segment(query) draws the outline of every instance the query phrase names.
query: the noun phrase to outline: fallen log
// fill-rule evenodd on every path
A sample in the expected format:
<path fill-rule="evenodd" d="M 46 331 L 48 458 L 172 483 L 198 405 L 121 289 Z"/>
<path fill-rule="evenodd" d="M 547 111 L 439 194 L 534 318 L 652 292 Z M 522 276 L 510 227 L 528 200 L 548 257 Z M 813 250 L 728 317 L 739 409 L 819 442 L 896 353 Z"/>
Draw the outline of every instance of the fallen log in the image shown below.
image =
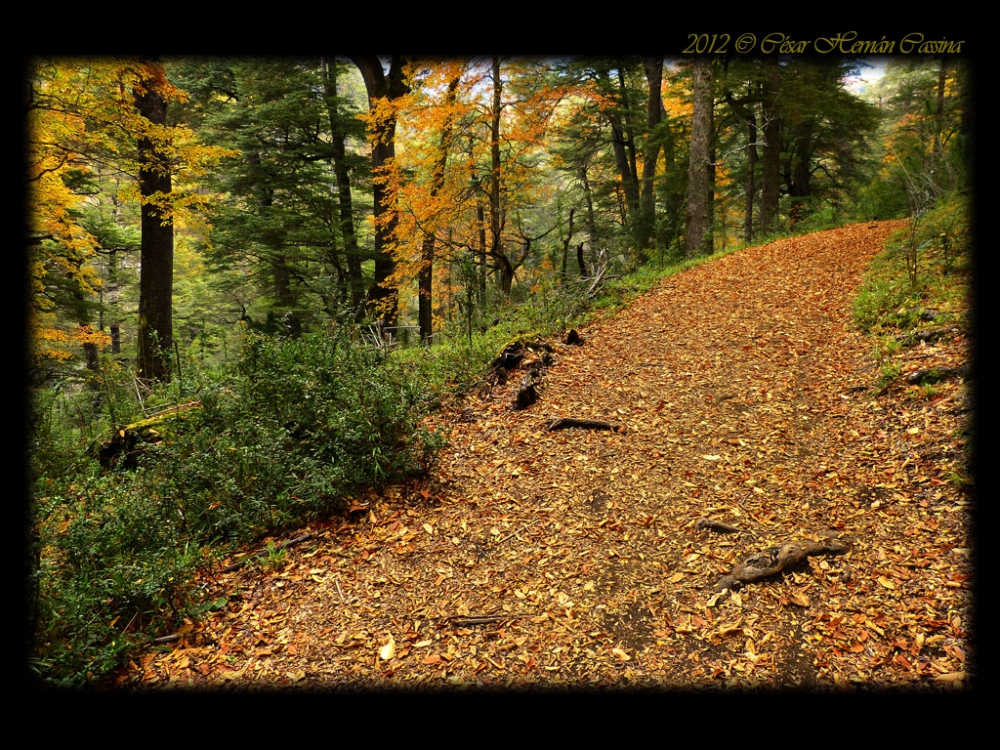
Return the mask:
<path fill-rule="evenodd" d="M 848 545 L 836 539 L 828 538 L 818 541 L 795 541 L 772 547 L 747 558 L 737 565 L 732 572 L 721 578 L 715 586 L 715 590 L 720 592 L 725 589 L 734 590 L 744 584 L 774 575 L 803 561 L 806 557 L 816 555 L 833 555 L 842 554 L 850 550 Z"/>
<path fill-rule="evenodd" d="M 138 457 L 150 448 L 160 445 L 163 440 L 163 432 L 170 427 L 171 421 L 193 410 L 202 408 L 199 400 L 175 405 L 159 413 L 121 427 L 107 440 L 101 443 L 98 449 L 99 463 L 106 468 L 111 466 L 120 459 L 125 468 L 135 468 Z"/>
<path fill-rule="evenodd" d="M 625 433 L 626 429 L 625 425 L 620 423 L 600 420 L 569 418 L 556 418 L 546 426 L 546 431 L 553 431 L 563 429 L 575 428 L 599 430 L 607 430 L 618 433 Z"/>
<path fill-rule="evenodd" d="M 906 377 L 909 384 L 931 384 L 939 382 L 946 379 L 953 378 L 964 377 L 968 375 L 968 368 L 964 366 L 954 367 L 940 366 L 914 371 Z"/>

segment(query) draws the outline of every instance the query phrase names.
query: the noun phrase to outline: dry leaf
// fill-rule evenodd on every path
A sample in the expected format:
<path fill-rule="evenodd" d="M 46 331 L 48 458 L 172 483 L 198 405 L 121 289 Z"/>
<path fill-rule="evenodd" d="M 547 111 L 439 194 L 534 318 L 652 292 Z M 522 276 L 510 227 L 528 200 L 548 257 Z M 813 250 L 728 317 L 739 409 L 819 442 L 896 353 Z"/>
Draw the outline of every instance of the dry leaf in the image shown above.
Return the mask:
<path fill-rule="evenodd" d="M 380 649 L 379 653 L 381 660 L 390 660 L 395 656 L 396 648 L 396 644 L 393 638 L 390 635 L 389 641 Z"/>
<path fill-rule="evenodd" d="M 966 676 L 966 671 L 959 671 L 939 675 L 935 677 L 935 681 L 950 683 L 963 681 Z"/>

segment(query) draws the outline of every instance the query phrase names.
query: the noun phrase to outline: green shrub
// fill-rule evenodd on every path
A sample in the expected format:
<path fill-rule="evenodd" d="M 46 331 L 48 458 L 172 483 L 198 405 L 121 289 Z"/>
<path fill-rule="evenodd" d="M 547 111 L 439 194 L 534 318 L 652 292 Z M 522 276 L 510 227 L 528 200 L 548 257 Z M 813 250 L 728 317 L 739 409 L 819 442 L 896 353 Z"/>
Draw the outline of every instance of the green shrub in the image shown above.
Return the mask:
<path fill-rule="evenodd" d="M 340 334 L 285 340 L 247 333 L 239 361 L 224 371 L 189 373 L 184 392 L 173 382 L 145 394 L 146 404 L 198 395 L 202 406 L 171 418 L 164 427 L 162 444 L 136 458 L 135 467 L 100 468 L 95 446 L 123 421 L 116 415 L 141 415 L 136 406 L 118 405 L 115 418 L 107 417 L 91 391 L 39 394 L 32 404 L 32 558 L 32 665 L 48 681 L 72 685 L 91 683 L 121 665 L 132 648 L 177 626 L 182 618 L 206 609 L 191 581 L 208 548 L 226 540 L 246 541 L 336 510 L 353 493 L 424 470 L 440 441 L 417 427 L 426 405 L 416 369 Z M 85 430 L 80 419 L 98 424 Z"/>

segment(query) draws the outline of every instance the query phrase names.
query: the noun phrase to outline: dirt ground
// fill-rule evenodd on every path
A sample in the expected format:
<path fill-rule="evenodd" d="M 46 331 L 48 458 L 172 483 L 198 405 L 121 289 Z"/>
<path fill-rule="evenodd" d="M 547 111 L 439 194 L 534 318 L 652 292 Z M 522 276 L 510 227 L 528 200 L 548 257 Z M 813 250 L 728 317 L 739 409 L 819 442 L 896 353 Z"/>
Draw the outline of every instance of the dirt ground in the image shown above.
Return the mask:
<path fill-rule="evenodd" d="M 429 420 L 450 439 L 428 477 L 357 500 L 347 517 L 306 527 L 289 536 L 309 537 L 252 565 L 206 577 L 203 583 L 222 607 L 133 662 L 119 678 L 120 687 L 290 690 L 379 688 L 496 689 L 567 687 L 862 689 L 867 688 L 962 690 L 971 676 L 971 491 L 961 483 L 970 400 L 961 377 L 944 380 L 931 390 L 905 382 L 909 370 L 966 364 L 969 345 L 962 330 L 902 351 L 900 378 L 883 390 L 869 341 L 850 327 L 851 302 L 866 266 L 896 225 L 858 225 L 748 249 L 677 274 L 621 312 L 581 330 L 582 346 L 554 342 L 554 358 L 541 377 L 538 402 L 521 412 L 512 408 L 519 373 L 502 386 L 484 387 Z M 717 583 L 746 559 L 783 544 L 836 539 L 846 551 L 815 554 L 777 573 L 719 592 Z M 602 420 L 622 425 L 619 430 L 546 429 L 554 418 Z"/>

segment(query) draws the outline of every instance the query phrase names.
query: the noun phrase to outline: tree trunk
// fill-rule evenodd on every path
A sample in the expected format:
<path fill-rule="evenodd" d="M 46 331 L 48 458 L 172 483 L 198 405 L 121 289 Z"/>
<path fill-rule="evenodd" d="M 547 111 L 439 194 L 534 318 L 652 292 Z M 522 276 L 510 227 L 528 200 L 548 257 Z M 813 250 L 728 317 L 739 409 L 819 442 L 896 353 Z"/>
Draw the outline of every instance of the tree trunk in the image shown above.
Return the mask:
<path fill-rule="evenodd" d="M 649 90 L 648 94 L 646 146 L 644 151 L 640 203 L 640 220 L 636 226 L 636 239 L 641 261 L 647 261 L 655 223 L 654 189 L 654 179 L 657 161 L 661 148 L 661 142 L 656 131 L 661 122 L 663 107 L 661 94 L 663 62 L 662 56 L 645 58 L 644 65 Z"/>
<path fill-rule="evenodd" d="M 800 125 L 794 140 L 785 178 L 791 200 L 789 208 L 789 217 L 792 224 L 797 223 L 803 219 L 808 199 L 811 195 L 811 160 L 813 145 L 814 122 L 810 118 Z"/>
<path fill-rule="evenodd" d="M 622 110 L 622 119 L 626 150 L 628 157 L 630 183 L 634 196 L 634 207 L 638 212 L 639 204 L 639 182 L 637 166 L 637 159 L 634 132 L 631 116 L 631 111 L 625 76 L 624 66 L 618 65 L 619 96 Z"/>
<path fill-rule="evenodd" d="M 745 194 L 745 203 L 743 237 L 745 242 L 749 244 L 752 240 L 753 234 L 753 218 L 755 190 L 755 171 L 757 159 L 756 139 L 757 133 L 757 120 L 755 111 L 752 91 L 742 99 L 736 99 L 730 90 L 725 96 L 732 111 L 745 122 L 747 130 L 747 152 L 746 171 L 744 188 Z"/>
<path fill-rule="evenodd" d="M 354 224 L 352 191 L 346 156 L 345 130 L 342 126 L 333 101 L 337 96 L 337 84 L 335 63 L 332 58 L 323 58 L 324 86 L 331 129 L 331 139 L 340 218 L 340 228 L 344 243 L 351 303 L 356 314 L 360 314 L 365 296 L 362 261 L 358 247 Z"/>
<path fill-rule="evenodd" d="M 604 111 L 612 130 L 612 145 L 616 164 L 623 188 L 626 209 L 623 213 L 623 224 L 630 229 L 632 222 L 639 213 L 639 192 L 628 155 L 626 131 L 621 115 L 610 108 Z M 605 70 L 600 72 L 606 77 L 609 73 Z"/>
<path fill-rule="evenodd" d="M 425 345 L 430 346 L 433 333 L 433 272 L 435 237 L 432 232 L 425 232 L 421 250 L 421 264 L 418 276 L 418 320 L 421 338 Z M 450 115 L 443 125 L 440 135 L 437 159 L 434 165 L 431 178 L 430 193 L 432 198 L 437 196 L 444 184 L 448 153 L 451 147 L 452 137 L 452 119 Z M 444 105 L 450 110 L 455 102 L 461 77 L 457 75 L 449 81 Z"/>
<path fill-rule="evenodd" d="M 490 231 L 490 255 L 499 262 L 501 287 L 504 296 L 509 297 L 513 278 L 514 271 L 509 260 L 503 250 L 501 236 L 503 221 L 500 197 L 501 180 L 500 129 L 502 94 L 502 84 L 499 57 L 493 56 L 492 61 L 493 89 L 490 138 L 491 156 L 491 169 L 489 185 Z"/>
<path fill-rule="evenodd" d="M 387 75 L 377 55 L 357 55 L 352 58 L 364 78 L 370 110 L 379 109 L 386 115 L 377 119 L 371 133 L 375 236 L 375 265 L 373 282 L 368 291 L 367 299 L 370 309 L 385 323 L 394 323 L 398 313 L 396 296 L 386 285 L 395 269 L 395 261 L 390 248 L 398 218 L 396 197 L 387 189 L 383 179 L 395 160 L 394 140 L 396 119 L 390 108 L 386 109 L 385 104 L 406 94 L 409 90 L 402 73 L 404 58 L 392 55 L 390 69 Z"/>
<path fill-rule="evenodd" d="M 169 379 L 169 355 L 173 345 L 172 320 L 173 225 L 169 212 L 171 185 L 168 157 L 162 150 L 163 144 L 153 137 L 140 137 L 137 144 L 140 168 L 138 179 L 141 201 L 141 255 L 137 368 L 141 377 L 158 380 Z M 158 89 L 158 81 L 151 77 L 144 80 L 134 96 L 137 110 L 155 129 L 166 127 L 167 102 Z M 163 76 L 162 66 L 155 65 L 150 68 L 154 75 Z"/>
<path fill-rule="evenodd" d="M 573 223 L 575 208 L 570 208 L 568 220 L 568 226 L 567 235 L 564 240 L 563 245 L 561 272 L 561 279 L 565 280 L 567 275 L 568 253 L 568 249 L 572 241 L 573 231 Z"/>
<path fill-rule="evenodd" d="M 586 167 L 580 167 L 580 173 L 581 181 L 583 186 L 587 211 L 587 225 L 592 251 L 598 247 L 598 235 L 593 200 L 592 190 L 589 181 Z"/>
<path fill-rule="evenodd" d="M 762 165 L 761 198 L 761 233 L 767 235 L 775 230 L 779 204 L 780 170 L 780 137 L 781 123 L 778 110 L 779 70 L 777 56 L 769 56 L 764 58 L 763 107 L 763 133 L 764 141 Z"/>
<path fill-rule="evenodd" d="M 686 253 L 688 257 L 712 253 L 711 199 L 710 190 L 712 115 L 713 98 L 712 75 L 712 58 L 698 56 L 693 61 L 693 87 L 694 105 L 690 151 L 686 236 Z"/>
<path fill-rule="evenodd" d="M 744 241 L 748 244 L 752 242 L 753 234 L 753 221 L 755 190 L 755 173 L 757 157 L 756 140 L 757 127 L 755 115 L 751 109 L 745 119 L 747 126 L 748 147 L 747 154 L 747 171 L 745 179 L 745 188 L 744 237 Z"/>

